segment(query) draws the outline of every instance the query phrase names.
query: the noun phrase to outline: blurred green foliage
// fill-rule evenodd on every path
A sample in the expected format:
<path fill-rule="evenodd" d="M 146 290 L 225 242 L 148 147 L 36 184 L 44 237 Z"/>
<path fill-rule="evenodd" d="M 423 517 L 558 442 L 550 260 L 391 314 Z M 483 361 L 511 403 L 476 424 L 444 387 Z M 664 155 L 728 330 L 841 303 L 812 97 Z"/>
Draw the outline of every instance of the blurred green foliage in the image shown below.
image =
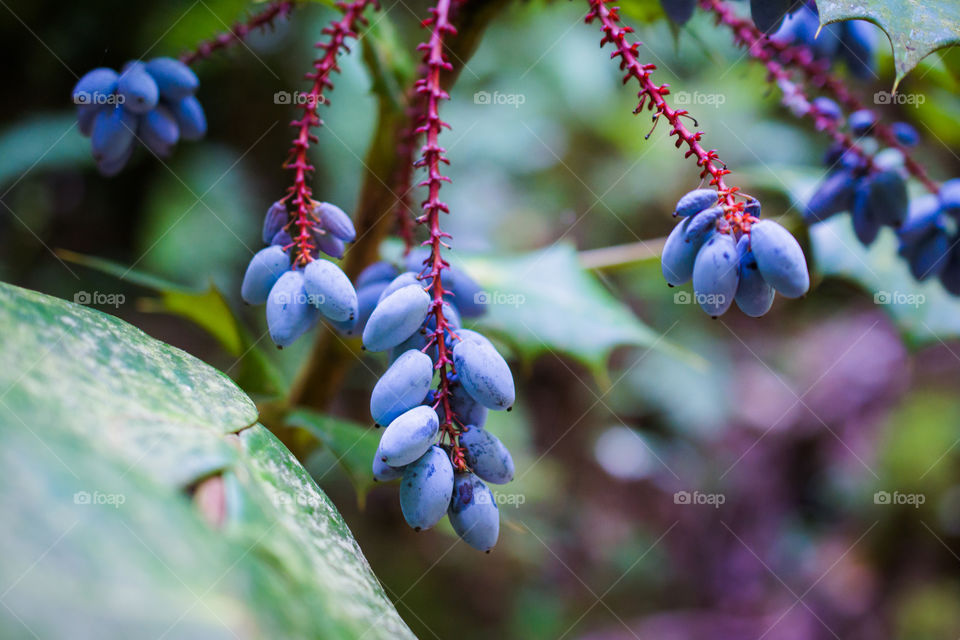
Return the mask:
<path fill-rule="evenodd" d="M 770 315 L 758 321 L 733 313 L 713 322 L 664 286 L 654 252 L 638 250 L 636 259 L 589 275 L 577 269 L 575 251 L 654 241 L 669 232 L 675 199 L 700 184 L 695 165 L 676 151 L 661 125 L 645 140 L 652 124 L 646 115 L 634 116 L 635 88 L 624 87 L 596 28 L 581 24 L 586 5 L 540 1 L 513 4 L 497 19 L 443 106 L 452 184 L 443 188 L 456 257 L 503 294 L 525 293 L 532 306 L 494 308 L 481 325 L 515 350 L 519 391 L 516 411 L 491 417 L 490 427 L 515 455 L 519 477 L 504 488 L 502 540 L 492 555 L 471 554 L 445 529 L 417 535 L 403 526 L 393 486 L 372 488 L 361 511 L 354 495 L 370 443 L 366 411 L 369 389 L 386 363 L 364 354 L 346 378 L 320 437 L 327 445 L 307 465 L 338 507 L 402 617 L 419 636 L 472 638 L 645 637 L 831 637 L 824 624 L 843 638 L 943 638 L 960 634 L 951 602 L 960 588 L 960 486 L 956 391 L 960 376 L 954 302 L 906 279 L 886 235 L 868 252 L 851 241 L 846 216 L 803 234 L 796 206 L 820 176 L 827 140 L 783 110 L 758 69 L 702 14 L 676 33 L 661 18 L 658 2 L 625 2 L 624 15 L 637 29 L 643 59 L 659 65 L 654 77 L 687 102 L 708 147 L 718 149 L 737 184 L 763 200 L 764 214 L 796 229 L 821 279 L 806 300 L 777 300 Z M 65 102 L 77 72 L 146 55 L 177 54 L 242 16 L 248 4 L 217 0 L 193 5 L 171 2 L 73 4 L 16 1 L 8 8 L 22 20 L 0 21 L 0 43 L 16 93 L 0 105 L 4 126 L 0 141 L 0 279 L 71 299 L 79 291 L 121 293 L 138 300 L 149 285 L 127 274 L 126 282 L 55 258 L 54 249 L 67 249 L 175 281 L 189 293 L 172 305 L 166 292 L 152 305 L 103 308 L 235 375 L 250 393 L 262 391 L 238 374 L 236 345 L 265 344 L 262 311 L 241 305 L 236 285 L 257 242 L 260 216 L 290 183 L 281 165 L 288 149 L 293 108 L 273 103 L 276 91 L 304 88 L 313 44 L 334 11 L 318 2 L 298 9 L 293 20 L 197 66 L 211 130 L 203 143 L 182 144 L 167 164 L 138 153 L 125 173 L 107 181 L 94 173 Z M 356 201 L 375 115 L 374 82 L 359 46 L 343 60 L 313 155 L 317 196 L 348 208 Z M 913 123 L 925 139 L 917 154 L 937 180 L 958 176 L 960 53 L 948 49 L 923 59 L 899 90 L 926 98 L 920 105 L 884 105 L 883 116 Z M 407 73 L 415 44 L 427 4 L 384 5 L 390 21 L 378 24 L 374 62 Z M 878 80 L 849 83 L 867 100 L 897 77 L 890 51 L 880 46 Z M 308 348 L 260 354 L 289 383 Z M 928 296 L 919 309 L 872 304 L 878 290 Z M 725 494 L 721 508 L 676 504 L 675 491 Z M 923 494 L 923 506 L 874 504 L 877 491 Z M 551 268 L 520 278 L 516 269 L 545 255 Z M 535 324 L 553 325 L 546 345 L 517 323 Z M 182 317 L 202 315 L 206 332 Z"/>

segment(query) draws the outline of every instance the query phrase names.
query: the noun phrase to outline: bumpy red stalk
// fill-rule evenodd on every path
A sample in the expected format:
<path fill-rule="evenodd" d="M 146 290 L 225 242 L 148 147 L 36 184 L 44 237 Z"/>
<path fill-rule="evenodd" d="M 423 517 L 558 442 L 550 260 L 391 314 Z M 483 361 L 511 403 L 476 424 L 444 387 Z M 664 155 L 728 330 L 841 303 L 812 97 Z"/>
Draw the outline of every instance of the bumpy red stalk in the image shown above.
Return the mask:
<path fill-rule="evenodd" d="M 868 169 L 873 166 L 873 157 L 855 143 L 851 136 L 842 131 L 838 121 L 828 116 L 807 98 L 802 89 L 792 81 L 792 75 L 786 67 L 778 61 L 773 53 L 763 45 L 769 40 L 752 22 L 739 18 L 718 0 L 701 0 L 702 5 L 712 7 L 719 21 L 727 25 L 732 31 L 736 44 L 747 48 L 750 55 L 765 66 L 769 81 L 777 84 L 784 93 L 784 102 L 799 116 L 806 116 L 813 120 L 817 129 L 825 132 L 836 144 L 862 157 Z"/>
<path fill-rule="evenodd" d="M 717 23 L 728 26 L 739 43 L 747 46 L 749 55 L 759 60 L 778 59 L 785 67 L 798 69 L 810 85 L 820 88 L 848 110 L 855 111 L 866 109 L 866 105 L 846 87 L 843 81 L 828 70 L 828 65 L 815 57 L 811 49 L 807 46 L 790 44 L 769 38 L 750 22 L 737 17 L 726 3 L 721 0 L 700 0 L 700 6 L 716 15 Z M 912 156 L 908 148 L 897 139 L 891 126 L 877 121 L 872 133 L 887 146 L 898 149 L 903 156 L 906 169 L 932 193 L 939 192 L 939 186 L 929 176 L 924 168 Z"/>
<path fill-rule="evenodd" d="M 376 0 L 356 0 L 352 2 L 339 2 L 336 6 L 343 12 L 343 16 L 323 29 L 322 33 L 328 36 L 327 41 L 316 44 L 323 54 L 312 63 L 314 70 L 306 74 L 306 78 L 312 81 L 312 86 L 299 105 L 304 115 L 290 124 L 298 131 L 284 166 L 294 171 L 294 181 L 283 201 L 290 199 L 294 209 L 291 213 L 295 234 L 291 234 L 294 243 L 284 250 L 295 247 L 294 264 L 304 265 L 312 260 L 314 234 L 324 232 L 316 226 L 317 221 L 313 210 L 317 203 L 312 199 L 312 190 L 308 183 L 314 169 L 308 158 L 309 145 L 319 140 L 311 131 L 321 126 L 322 122 L 317 111 L 319 105 L 325 101 L 324 92 L 334 86 L 329 76 L 340 71 L 337 59 L 340 52 L 349 50 L 346 44 L 348 38 L 357 38 L 357 30 L 368 22 L 363 14 L 367 6 L 376 6 Z"/>
<path fill-rule="evenodd" d="M 431 17 L 423 21 L 423 26 L 433 28 L 429 40 L 417 47 L 423 53 L 423 76 L 416 81 L 415 90 L 423 99 L 424 112 L 414 133 L 425 137 L 421 150 L 421 156 L 413 166 L 426 169 L 427 178 L 417 185 L 428 187 L 428 194 L 422 205 L 423 213 L 416 221 L 427 228 L 430 238 L 422 244 L 430 247 L 430 256 L 426 261 L 424 278 L 430 280 L 427 290 L 432 298 L 430 312 L 435 322 L 435 327 L 424 350 L 437 349 L 436 369 L 440 372 L 434 407 L 443 414 L 442 433 L 449 439 L 451 460 L 456 471 L 466 471 L 467 465 L 458 438 L 460 431 L 453 414 L 450 401 L 451 393 L 448 372 L 453 373 L 454 367 L 447 344 L 446 337 L 451 330 L 443 311 L 445 291 L 441 275 L 449 265 L 442 257 L 441 250 L 448 246 L 444 239 L 452 237 L 440 228 L 440 213 L 450 213 L 447 205 L 439 199 L 439 193 L 442 183 L 451 181 L 439 171 L 441 163 L 449 164 L 444 148 L 437 143 L 443 127 L 450 127 L 439 118 L 439 104 L 450 97 L 441 86 L 440 73 L 452 69 L 443 52 L 445 36 L 456 34 L 456 30 L 450 23 L 449 17 L 452 0 L 439 0 L 435 8 L 430 9 Z"/>
<path fill-rule="evenodd" d="M 259 28 L 267 28 L 278 18 L 288 15 L 294 7 L 295 2 L 288 0 L 275 0 L 268 4 L 260 11 L 244 21 L 235 23 L 229 30 L 199 44 L 194 51 L 186 53 L 180 56 L 180 61 L 188 65 L 211 56 L 216 51 L 230 47 L 243 41 L 253 31 Z"/>
<path fill-rule="evenodd" d="M 670 107 L 665 98 L 670 93 L 668 84 L 658 85 L 649 77 L 657 65 L 640 63 L 637 58 L 640 42 L 628 43 L 627 36 L 634 31 L 630 26 L 620 26 L 619 8 L 607 6 L 607 0 L 588 0 L 590 8 L 585 20 L 588 24 L 598 20 L 604 33 L 600 47 L 612 42 L 616 48 L 610 58 L 620 57 L 620 69 L 625 72 L 623 79 L 624 85 L 632 78 L 636 79 L 641 88 L 638 94 L 640 101 L 634 113 L 639 113 L 645 108 L 655 112 L 653 118 L 655 124 L 661 117 L 670 124 L 669 136 L 676 136 L 675 144 L 678 149 L 685 144 L 688 148 L 684 157 L 695 156 L 703 178 L 710 176 L 710 184 L 716 187 L 719 201 L 724 208 L 728 231 L 749 232 L 749 225 L 756 220 L 753 216 L 744 213 L 744 203 L 736 200 L 739 188 L 726 186 L 724 179 L 730 172 L 720 160 L 715 150 L 706 150 L 701 144 L 702 132 L 691 132 L 681 119 L 686 116 L 692 120 L 687 111 Z"/>

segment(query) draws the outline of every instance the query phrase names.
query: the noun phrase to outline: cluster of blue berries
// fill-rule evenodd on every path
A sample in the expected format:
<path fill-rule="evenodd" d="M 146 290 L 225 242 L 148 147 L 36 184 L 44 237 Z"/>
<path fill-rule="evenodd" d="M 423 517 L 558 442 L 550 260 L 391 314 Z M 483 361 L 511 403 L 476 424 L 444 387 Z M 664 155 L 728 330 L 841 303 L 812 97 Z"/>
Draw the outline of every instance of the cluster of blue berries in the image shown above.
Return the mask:
<path fill-rule="evenodd" d="M 704 311 L 714 318 L 724 314 L 734 302 L 747 316 L 760 317 L 771 309 L 776 291 L 789 299 L 803 296 L 809 288 L 809 274 L 801 246 L 789 231 L 774 221 L 760 219 L 760 202 L 754 199 L 748 200 L 735 225 L 728 220 L 723 205 L 718 202 L 718 192 L 712 189 L 698 189 L 685 194 L 678 202 L 673 215 L 682 218 L 666 240 L 662 255 L 662 273 L 670 286 L 682 285 L 692 279 L 695 299 Z"/>
<path fill-rule="evenodd" d="M 250 261 L 242 283 L 241 294 L 244 301 L 250 304 L 266 304 L 266 315 L 269 333 L 275 344 L 280 348 L 290 345 L 319 322 L 322 315 L 338 328 L 352 326 L 358 315 L 358 296 L 350 280 L 338 266 L 327 260 L 318 259 L 320 250 L 337 258 L 342 257 L 345 243 L 354 241 L 356 233 L 349 215 L 330 203 L 319 203 L 313 208 L 310 232 L 309 254 L 302 261 L 294 255 L 298 247 L 287 230 L 292 224 L 285 203 L 279 200 L 271 206 L 264 220 L 262 238 L 269 246 L 256 253 Z"/>
<path fill-rule="evenodd" d="M 938 194 L 929 194 L 913 200 L 910 205 L 907 219 L 898 231 L 899 242 L 898 254 L 908 261 L 912 276 L 920 282 L 936 276 L 951 295 L 960 295 L 960 234 L 957 229 L 960 218 L 960 179 L 954 179 L 942 184 Z"/>
<path fill-rule="evenodd" d="M 503 485 L 514 478 L 514 462 L 504 443 L 484 428 L 488 410 L 510 410 L 515 400 L 514 381 L 508 364 L 486 337 L 461 326 L 461 317 L 473 317 L 483 312 L 481 289 L 465 272 L 452 268 L 444 269 L 441 277 L 450 296 L 441 306 L 448 329 L 443 337 L 445 350 L 452 353 L 453 372 L 440 365 L 432 300 L 426 289 L 430 277 L 423 274 L 423 252 L 413 252 L 406 260 L 407 271 L 398 274 L 393 265 L 383 262 L 369 266 L 357 279 L 361 309 L 355 330 L 361 330 L 365 349 L 387 352 L 392 363 L 374 387 L 370 401 L 371 416 L 377 425 L 386 425 L 372 464 L 373 477 L 380 482 L 401 479 L 399 502 L 406 522 L 417 531 L 431 528 L 447 515 L 456 533 L 472 547 L 488 552 L 495 544 L 499 534 L 499 513 L 496 501 L 486 482 Z M 437 369 L 448 378 L 445 385 L 434 388 Z M 369 314 L 364 313 L 365 299 L 377 298 Z"/>
<path fill-rule="evenodd" d="M 845 210 L 851 212 L 856 236 L 866 246 L 871 245 L 884 225 L 897 229 L 905 222 L 908 212 L 908 197 L 903 154 L 896 148 L 884 149 L 869 159 L 866 154 L 878 149 L 878 143 L 870 135 L 876 123 L 876 115 L 867 109 L 851 113 L 847 122 L 853 136 L 857 137 L 858 151 L 838 145 L 829 148 L 824 160 L 830 170 L 807 204 L 804 217 L 807 224 L 817 223 Z M 899 141 L 910 147 L 918 141 L 918 133 L 907 123 L 897 123 L 893 129 Z M 838 106 L 827 98 L 819 98 L 814 102 L 822 112 L 838 120 L 843 117 Z"/>
<path fill-rule="evenodd" d="M 94 69 L 83 76 L 74 87 L 72 97 L 77 107 L 78 128 L 83 135 L 90 137 L 93 156 L 101 173 L 110 177 L 119 173 L 132 155 L 136 139 L 159 157 L 167 157 L 178 140 L 198 140 L 205 135 L 207 127 L 204 111 L 194 94 L 200 84 L 195 74 L 184 64 L 172 58 L 160 57 L 147 62 L 133 61 L 126 63 L 120 73 L 105 67 Z"/>
<path fill-rule="evenodd" d="M 789 44 L 803 45 L 810 48 L 816 59 L 832 62 L 842 60 L 852 75 L 865 80 L 875 75 L 873 55 L 875 29 L 865 20 L 848 20 L 826 25 L 821 29 L 816 2 L 805 2 L 798 10 L 788 14 L 772 37 L 777 40 Z M 762 3 L 769 0 L 757 0 Z"/>
<path fill-rule="evenodd" d="M 361 335 L 368 320 L 379 302 L 388 295 L 405 285 L 420 283 L 423 279 L 424 263 L 429 253 L 422 248 L 410 252 L 403 261 L 402 271 L 389 262 L 383 261 L 373 263 L 360 273 L 356 280 L 359 308 L 358 316 L 352 324 L 337 327 L 346 335 Z M 454 267 L 443 269 L 441 278 L 444 288 L 448 292 L 446 305 L 443 310 L 444 316 L 453 326 L 461 326 L 460 318 L 477 318 L 485 312 L 485 294 L 479 285 L 465 272 Z M 409 348 L 425 348 L 428 338 L 425 333 L 433 327 L 423 327 L 410 337 Z"/>
<path fill-rule="evenodd" d="M 909 201 L 903 154 L 897 149 L 889 148 L 876 153 L 870 163 L 860 154 L 836 146 L 827 151 L 825 162 L 831 169 L 808 202 L 803 217 L 808 224 L 814 224 L 842 212 L 851 212 L 854 232 L 861 243 L 869 247 L 885 225 L 895 230 L 899 239 L 899 255 L 907 260 L 912 275 L 918 282 L 937 277 L 947 291 L 960 296 L 960 233 L 957 226 L 960 221 L 960 179 L 950 180 L 941 186 L 938 192 Z M 877 142 L 870 136 L 876 124 L 876 115 L 867 109 L 850 114 L 848 123 L 860 146 L 871 150 L 877 148 Z M 916 131 L 909 123 L 897 122 L 891 126 L 898 143 L 908 147 L 916 145 L 920 138 Z M 823 112 L 839 114 L 839 106 L 825 98 L 818 98 L 818 104 Z"/>

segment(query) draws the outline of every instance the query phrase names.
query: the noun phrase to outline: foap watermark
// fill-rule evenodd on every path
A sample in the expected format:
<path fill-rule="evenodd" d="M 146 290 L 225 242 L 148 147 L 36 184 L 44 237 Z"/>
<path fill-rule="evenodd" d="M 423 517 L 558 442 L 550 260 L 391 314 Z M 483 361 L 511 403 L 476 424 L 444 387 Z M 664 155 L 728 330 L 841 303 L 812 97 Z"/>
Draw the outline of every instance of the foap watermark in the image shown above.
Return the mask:
<path fill-rule="evenodd" d="M 278 491 L 273 491 L 271 498 L 273 503 L 278 506 L 295 504 L 301 507 L 306 507 L 318 509 L 323 507 L 323 503 L 319 495 L 307 492 L 298 492 L 292 495 Z"/>
<path fill-rule="evenodd" d="M 489 494 L 483 492 L 475 494 L 475 499 L 478 504 L 486 504 L 491 498 L 487 496 L 492 496 L 492 500 L 498 507 L 511 506 L 518 508 L 526 502 L 525 494 L 519 493 L 503 493 L 491 491 Z"/>
<path fill-rule="evenodd" d="M 119 307 L 125 303 L 125 295 L 121 293 L 106 293 L 97 291 L 91 292 L 83 291 L 79 291 L 74 294 L 74 303 L 82 305 L 91 305 Z"/>
<path fill-rule="evenodd" d="M 890 292 L 882 290 L 876 292 L 874 296 L 874 303 L 878 305 L 912 306 L 918 308 L 926 302 L 926 298 L 924 294 L 914 293 L 905 293 L 897 291 Z"/>
<path fill-rule="evenodd" d="M 325 296 L 321 294 L 308 294 L 300 292 L 294 294 L 290 294 L 285 292 L 278 292 L 274 299 L 278 304 L 309 305 L 319 307 L 323 305 L 325 301 Z"/>
<path fill-rule="evenodd" d="M 525 94 L 517 93 L 502 93 L 498 91 L 491 93 L 487 91 L 479 91 L 474 93 L 474 103 L 480 105 L 503 105 L 512 106 L 517 109 L 526 102 Z"/>
<path fill-rule="evenodd" d="M 97 491 L 90 492 L 86 491 L 79 491 L 74 494 L 73 499 L 74 504 L 81 505 L 106 505 L 118 508 L 125 503 L 126 499 L 125 494 L 119 493 L 105 493 Z"/>
<path fill-rule="evenodd" d="M 474 294 L 474 303 L 481 305 L 493 305 L 518 307 L 525 304 L 526 299 L 523 294 L 494 291 L 481 291 Z"/>
<path fill-rule="evenodd" d="M 893 105 L 920 106 L 926 102 L 926 98 L 924 94 L 893 93 L 886 91 L 879 91 L 874 94 L 874 103 L 878 105 Z"/>
<path fill-rule="evenodd" d="M 890 492 L 881 490 L 874 493 L 873 502 L 878 505 L 909 505 L 918 508 L 927 501 L 924 493 L 904 493 L 897 491 Z"/>
<path fill-rule="evenodd" d="M 721 493 L 704 493 L 696 490 L 692 492 L 686 491 L 678 491 L 673 494 L 673 498 L 674 504 L 681 505 L 708 505 L 718 509 L 726 500 L 725 495 Z"/>
<path fill-rule="evenodd" d="M 672 94 L 675 103 L 679 105 L 703 105 L 717 107 L 723 105 L 726 101 L 726 96 L 721 93 L 709 93 L 680 91 Z"/>
<path fill-rule="evenodd" d="M 726 302 L 726 297 L 722 294 L 711 294 L 693 293 L 686 291 L 679 291 L 674 294 L 674 304 L 687 305 L 695 303 L 700 305 L 717 306 L 723 306 Z"/>
<path fill-rule="evenodd" d="M 118 93 L 105 93 L 97 91 L 91 92 L 83 91 L 79 91 L 73 94 L 73 100 L 76 105 L 95 105 L 93 106 L 122 105 L 125 101 L 125 96 Z"/>
<path fill-rule="evenodd" d="M 311 93 L 298 91 L 290 92 L 281 90 L 274 93 L 273 100 L 276 105 L 310 105 L 314 107 L 321 105 L 326 104 L 327 100 L 325 96 Z"/>

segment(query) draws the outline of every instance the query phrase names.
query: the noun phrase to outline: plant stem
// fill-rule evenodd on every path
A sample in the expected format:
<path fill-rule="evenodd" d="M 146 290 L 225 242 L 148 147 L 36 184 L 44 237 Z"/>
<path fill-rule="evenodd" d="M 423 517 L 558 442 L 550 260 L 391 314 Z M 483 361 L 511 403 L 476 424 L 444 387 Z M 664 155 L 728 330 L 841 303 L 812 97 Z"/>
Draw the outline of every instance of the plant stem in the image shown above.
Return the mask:
<path fill-rule="evenodd" d="M 655 124 L 661 117 L 670 123 L 669 135 L 678 137 L 674 145 L 679 148 L 685 144 L 688 148 L 684 157 L 695 156 L 703 178 L 710 175 L 710 184 L 716 187 L 719 200 L 723 207 L 728 230 L 748 234 L 750 225 L 755 219 L 750 215 L 744 213 L 744 203 L 735 200 L 739 187 L 727 187 L 723 177 L 731 173 L 720 160 L 715 150 L 706 150 L 701 144 L 702 132 L 691 132 L 682 121 L 683 117 L 691 118 L 686 110 L 671 108 L 664 97 L 670 94 L 669 85 L 657 85 L 651 78 L 651 72 L 657 68 L 655 64 L 641 64 L 637 58 L 640 42 L 628 43 L 627 36 L 634 31 L 630 26 L 621 26 L 617 7 L 609 8 L 606 0 L 587 0 L 590 8 L 585 20 L 588 24 L 598 20 L 605 35 L 601 40 L 601 47 L 611 42 L 616 48 L 610 58 L 620 57 L 620 69 L 625 72 L 623 83 L 635 78 L 641 87 L 638 96 L 640 101 L 634 113 L 639 113 L 645 108 L 655 112 L 653 119 Z"/>
<path fill-rule="evenodd" d="M 410 129 L 409 114 L 384 95 L 378 95 L 378 119 L 373 140 L 364 161 L 364 177 L 354 218 L 358 234 L 356 242 L 351 245 L 345 257 L 344 271 L 353 279 L 367 266 L 379 258 L 380 244 L 389 233 L 396 220 L 392 215 L 398 202 L 410 189 L 410 183 L 396 183 L 395 178 L 406 164 L 412 168 L 413 160 L 398 153 L 396 146 L 404 131 Z M 298 374 L 289 395 L 286 405 L 324 410 L 336 394 L 347 372 L 356 361 L 359 348 L 354 339 L 348 343 L 332 330 L 320 330 L 317 336 L 309 357 Z M 458 34 L 446 42 L 452 69 L 441 78 L 444 89 L 449 90 L 479 44 L 488 24 L 510 0 L 490 0 L 459 5 L 453 20 Z M 296 455 L 308 450 L 306 444 L 292 441 L 307 433 L 300 430 L 296 436 L 280 436 Z"/>
<path fill-rule="evenodd" d="M 440 82 L 441 72 L 453 69 L 444 53 L 444 38 L 457 34 L 449 19 L 451 0 L 439 0 L 435 8 L 430 9 L 432 17 L 425 20 L 422 25 L 432 27 L 431 37 L 418 48 L 424 51 L 423 64 L 426 73 L 415 83 L 415 91 L 423 97 L 424 111 L 415 133 L 426 135 L 420 158 L 413 166 L 427 170 L 427 178 L 418 185 L 428 187 L 428 195 L 422 204 L 424 212 L 416 221 L 428 229 L 429 239 L 423 244 L 430 247 L 430 255 L 425 264 L 426 272 L 422 277 L 430 280 L 427 290 L 433 299 L 429 313 L 434 317 L 435 327 L 424 350 L 436 348 L 437 354 L 435 368 L 439 373 L 438 387 L 435 396 L 434 409 L 442 409 L 443 420 L 440 429 L 447 438 L 451 447 L 451 461 L 456 471 L 465 471 L 467 467 L 463 452 L 458 443 L 460 429 L 455 420 L 450 403 L 451 391 L 448 373 L 456 373 L 448 350 L 447 339 L 451 329 L 442 309 L 446 293 L 442 280 L 442 272 L 450 266 L 442 257 L 441 250 L 450 246 L 444 241 L 451 235 L 440 228 L 440 213 L 449 213 L 448 206 L 440 200 L 439 194 L 442 183 L 451 181 L 440 170 L 441 163 L 450 164 L 438 140 L 443 127 L 450 128 L 439 116 L 440 101 L 450 99 Z"/>
<path fill-rule="evenodd" d="M 209 57 L 215 52 L 240 43 L 255 29 L 269 27 L 278 18 L 288 15 L 295 6 L 295 2 L 288 0 L 274 0 L 266 5 L 262 10 L 250 17 L 245 21 L 235 23 L 229 30 L 199 44 L 194 51 L 182 54 L 179 59 L 185 64 L 189 65 Z"/>
<path fill-rule="evenodd" d="M 749 54 L 766 65 L 769 72 L 768 60 L 779 59 L 785 67 L 798 69 L 803 75 L 807 82 L 831 95 L 836 101 L 851 111 L 863 110 L 867 108 L 845 85 L 841 79 L 830 73 L 825 63 L 817 60 L 809 47 L 784 43 L 770 38 L 761 32 L 753 23 L 737 17 L 726 3 L 721 0 L 700 0 L 700 5 L 706 10 L 715 14 L 717 23 L 725 25 L 731 29 L 738 44 L 746 46 Z M 937 194 L 940 188 L 929 176 L 923 166 L 913 158 L 908 148 L 897 139 L 891 126 L 878 121 L 873 128 L 874 135 L 886 145 L 898 149 L 903 156 L 906 169 L 932 193 Z M 831 131 L 831 135 L 836 141 L 836 137 Z"/>
<path fill-rule="evenodd" d="M 292 213 L 293 223 L 296 228 L 296 235 L 291 234 L 296 249 L 293 264 L 305 265 L 313 259 L 314 234 L 322 231 L 316 228 L 316 218 L 313 211 L 317 203 L 312 199 L 312 190 L 308 183 L 314 169 L 308 158 L 309 145 L 318 141 L 313 129 L 323 125 L 316 110 L 325 101 L 324 90 L 334 88 L 329 76 L 340 71 L 337 59 L 342 50 L 348 50 L 346 43 L 347 38 L 357 38 L 358 29 L 368 22 L 362 15 L 368 6 L 376 6 L 376 0 L 355 0 L 351 2 L 339 2 L 336 6 L 343 11 L 343 16 L 323 29 L 323 34 L 328 36 L 328 41 L 316 44 L 323 54 L 313 62 L 314 70 L 305 76 L 313 82 L 302 106 L 303 116 L 291 124 L 298 130 L 284 167 L 294 170 L 294 182 L 284 199 L 291 198 L 295 209 Z"/>

